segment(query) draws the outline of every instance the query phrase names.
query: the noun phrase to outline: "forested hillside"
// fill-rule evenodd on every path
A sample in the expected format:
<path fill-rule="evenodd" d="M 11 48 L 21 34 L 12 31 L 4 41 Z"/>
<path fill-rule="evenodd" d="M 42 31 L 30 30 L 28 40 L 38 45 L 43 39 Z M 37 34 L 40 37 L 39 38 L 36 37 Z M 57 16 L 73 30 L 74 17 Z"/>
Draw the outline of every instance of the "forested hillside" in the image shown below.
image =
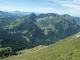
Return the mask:
<path fill-rule="evenodd" d="M 56 42 L 64 38 L 74 34 L 80 31 L 80 18 L 78 17 L 74 17 L 66 14 L 64 15 L 59 15 L 54 13 L 42 14 L 37 14 L 33 13 L 28 15 L 27 14 L 25 15 L 21 15 L 17 16 L 15 13 L 15 15 L 11 13 L 2 12 L 0 13 L 4 15 L 0 15 L 0 16 L 4 16 L 5 17 L 1 17 L 0 20 L 0 47 L 2 50 L 0 51 L 4 50 L 1 48 L 5 48 L 9 47 L 11 50 L 12 51 L 18 51 L 22 50 L 26 48 L 30 48 L 40 45 L 48 45 Z M 8 15 L 9 13 L 9 17 Z"/>
<path fill-rule="evenodd" d="M 78 33 L 73 35 L 66 38 L 62 39 L 59 41 L 53 44 L 46 46 L 38 46 L 34 48 L 28 50 L 28 49 L 20 51 L 23 53 L 21 54 L 16 56 L 12 56 L 5 59 L 1 59 L 4 60 L 80 60 L 80 32 Z"/>

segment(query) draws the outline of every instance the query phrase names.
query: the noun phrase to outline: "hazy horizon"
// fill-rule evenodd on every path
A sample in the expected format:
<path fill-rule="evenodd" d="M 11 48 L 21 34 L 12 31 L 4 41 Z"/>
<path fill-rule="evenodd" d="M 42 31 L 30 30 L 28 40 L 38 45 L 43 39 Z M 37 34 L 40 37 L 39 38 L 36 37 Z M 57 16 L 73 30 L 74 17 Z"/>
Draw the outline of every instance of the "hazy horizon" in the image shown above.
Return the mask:
<path fill-rule="evenodd" d="M 69 14 L 73 16 L 80 16 L 80 11 L 79 13 L 80 9 L 80 0 L 0 0 L 0 10 L 3 11 L 18 11 L 29 12 L 42 13 L 52 13 L 65 14 Z"/>

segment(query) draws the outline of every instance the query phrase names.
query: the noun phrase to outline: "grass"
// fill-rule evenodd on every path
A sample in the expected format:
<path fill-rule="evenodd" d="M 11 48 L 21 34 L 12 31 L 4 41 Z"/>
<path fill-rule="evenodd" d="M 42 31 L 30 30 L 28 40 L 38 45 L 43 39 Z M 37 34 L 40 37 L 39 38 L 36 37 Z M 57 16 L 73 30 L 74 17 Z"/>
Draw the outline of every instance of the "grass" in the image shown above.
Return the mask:
<path fill-rule="evenodd" d="M 54 44 L 47 46 L 40 46 L 27 50 L 28 49 L 21 51 L 23 53 L 21 54 L 22 55 L 12 56 L 5 59 L 1 59 L 4 60 L 80 60 L 80 37 L 76 37 L 77 33 L 76 35 L 71 36 L 67 38 L 63 39 L 60 41 Z"/>

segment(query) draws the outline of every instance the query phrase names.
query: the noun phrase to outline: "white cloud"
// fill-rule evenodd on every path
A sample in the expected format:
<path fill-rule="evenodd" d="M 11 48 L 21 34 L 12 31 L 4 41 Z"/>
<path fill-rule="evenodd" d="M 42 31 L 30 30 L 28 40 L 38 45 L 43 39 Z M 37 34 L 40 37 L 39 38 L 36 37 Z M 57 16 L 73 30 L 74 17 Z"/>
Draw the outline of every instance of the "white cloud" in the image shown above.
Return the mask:
<path fill-rule="evenodd" d="M 54 14 L 57 10 L 58 9 L 47 7 L 32 7 L 34 8 L 30 7 L 27 7 L 27 10 L 26 8 L 22 9 L 22 11 L 26 11 L 30 12 L 30 11 L 38 13 L 49 13 L 54 12 Z"/>
<path fill-rule="evenodd" d="M 62 13 L 62 14 L 69 14 L 74 16 L 80 16 L 80 0 L 48 0 L 46 2 L 47 5 L 51 6 L 52 8 L 54 7 L 57 10 L 58 13 Z M 54 6 L 52 7 L 52 6 Z"/>

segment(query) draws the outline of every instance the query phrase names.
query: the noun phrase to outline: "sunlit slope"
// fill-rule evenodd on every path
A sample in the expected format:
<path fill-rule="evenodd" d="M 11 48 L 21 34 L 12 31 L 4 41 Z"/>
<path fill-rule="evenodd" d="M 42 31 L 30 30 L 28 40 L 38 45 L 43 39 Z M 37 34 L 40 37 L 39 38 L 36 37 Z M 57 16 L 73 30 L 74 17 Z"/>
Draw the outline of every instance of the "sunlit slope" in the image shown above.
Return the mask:
<path fill-rule="evenodd" d="M 28 53 L 27 51 L 23 54 L 17 56 L 11 57 L 10 57 L 4 60 L 80 60 L 80 33 L 79 33 L 77 34 L 76 34 L 67 38 L 65 38 L 62 40 L 60 40 L 60 41 L 45 48 L 42 48 L 42 50 L 40 46 L 40 49 L 38 47 L 39 50 L 36 51 L 36 48 L 35 51 L 31 50 L 31 53 Z"/>

